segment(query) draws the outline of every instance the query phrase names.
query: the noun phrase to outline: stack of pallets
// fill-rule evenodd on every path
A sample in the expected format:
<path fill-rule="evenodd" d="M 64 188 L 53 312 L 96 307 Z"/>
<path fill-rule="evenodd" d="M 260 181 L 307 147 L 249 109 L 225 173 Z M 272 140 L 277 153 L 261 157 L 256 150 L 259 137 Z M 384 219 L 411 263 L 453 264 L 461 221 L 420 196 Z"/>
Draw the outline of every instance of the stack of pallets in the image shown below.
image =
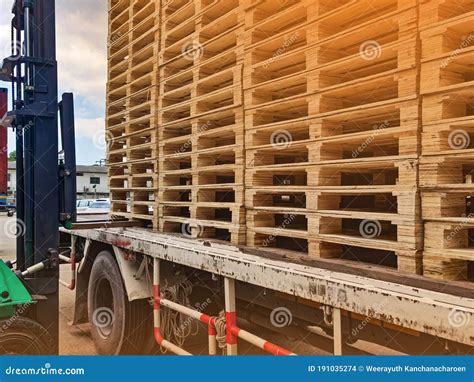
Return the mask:
<path fill-rule="evenodd" d="M 257 1 L 245 10 L 247 14 L 244 79 L 246 124 L 246 205 L 248 209 L 248 245 L 303 250 L 314 256 L 351 259 L 366 262 L 389 265 L 411 272 L 421 272 L 421 226 L 417 188 L 417 174 L 419 103 L 417 92 L 417 61 L 418 53 L 416 1 L 352 1 L 320 2 L 295 0 L 290 2 Z"/>
<path fill-rule="evenodd" d="M 424 274 L 431 277 L 453 280 L 465 280 L 471 270 L 468 263 L 474 261 L 474 243 L 470 232 L 474 227 L 473 178 L 474 166 L 474 0 L 431 0 L 422 2 L 420 6 L 420 33 L 422 44 L 421 71 L 421 92 L 423 99 L 423 119 L 422 152 L 420 171 L 420 186 L 422 190 L 422 209 L 425 222 L 425 246 L 423 262 Z"/>
<path fill-rule="evenodd" d="M 156 159 L 158 154 L 156 116 L 158 66 L 159 8 L 155 2 L 146 0 L 111 0 L 109 18 L 108 71 L 106 133 L 108 150 L 109 180 L 112 208 L 112 213 L 119 216 L 139 218 L 156 222 L 155 204 L 158 182 Z"/>
<path fill-rule="evenodd" d="M 242 83 L 243 57 L 243 33 L 244 21 L 240 0 L 201 0 L 193 1 L 173 0 L 162 3 L 161 42 L 159 58 L 159 73 L 160 77 L 158 110 L 159 154 L 159 225 L 161 230 L 167 232 L 180 232 L 186 235 L 224 239 L 236 244 L 245 244 L 245 215 L 243 198 L 244 146 Z"/>
<path fill-rule="evenodd" d="M 236 244 L 296 251 L 319 257 L 388 266 L 401 271 L 451 279 L 466 279 L 472 255 L 469 230 L 474 227 L 472 180 L 474 165 L 474 0 L 132 0 L 111 0 L 107 123 L 108 153 L 113 214 L 148 221 L 155 229 L 196 237 L 222 239 Z"/>

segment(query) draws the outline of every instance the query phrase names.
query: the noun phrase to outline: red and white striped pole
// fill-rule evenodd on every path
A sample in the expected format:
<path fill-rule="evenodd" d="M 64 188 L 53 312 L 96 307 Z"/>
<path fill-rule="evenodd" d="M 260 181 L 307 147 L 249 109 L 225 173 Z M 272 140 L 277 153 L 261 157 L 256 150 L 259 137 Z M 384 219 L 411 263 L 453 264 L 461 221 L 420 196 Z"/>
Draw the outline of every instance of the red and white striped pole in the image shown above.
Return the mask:
<path fill-rule="evenodd" d="M 190 317 L 200 321 L 208 326 L 209 355 L 217 355 L 217 344 L 216 337 L 217 333 L 215 327 L 215 318 L 208 315 L 166 299 L 160 299 L 160 305 L 186 315 Z"/>
<path fill-rule="evenodd" d="M 252 344 L 269 353 L 278 356 L 282 356 L 297 355 L 281 347 L 263 339 L 251 333 L 237 327 L 238 326 L 232 326 L 231 329 L 233 335 L 242 339 L 251 344 Z"/>
<path fill-rule="evenodd" d="M 238 355 L 237 340 L 237 336 L 233 333 L 232 328 L 236 326 L 237 321 L 236 316 L 236 309 L 235 286 L 235 280 L 226 277 L 224 280 L 225 298 L 226 324 L 226 333 L 227 355 Z"/>

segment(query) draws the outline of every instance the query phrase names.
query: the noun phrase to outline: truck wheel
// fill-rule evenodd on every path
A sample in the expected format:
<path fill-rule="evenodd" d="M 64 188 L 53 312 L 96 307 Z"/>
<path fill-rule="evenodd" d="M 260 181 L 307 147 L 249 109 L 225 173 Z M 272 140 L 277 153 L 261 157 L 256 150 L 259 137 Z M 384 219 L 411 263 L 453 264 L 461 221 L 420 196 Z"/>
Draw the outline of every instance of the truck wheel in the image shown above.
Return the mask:
<path fill-rule="evenodd" d="M 0 320 L 0 328 L 1 332 L 0 339 L 0 355 L 46 355 L 51 354 L 54 349 L 54 342 L 50 335 L 45 328 L 38 323 L 30 319 L 21 317 L 13 317 L 9 319 Z"/>
<path fill-rule="evenodd" d="M 88 313 L 92 337 L 99 354 L 108 355 L 147 354 L 152 350 L 154 342 L 153 334 L 152 307 L 144 300 L 138 300 L 129 302 L 118 264 L 112 254 L 108 251 L 102 251 L 97 256 L 92 266 L 88 290 Z"/>

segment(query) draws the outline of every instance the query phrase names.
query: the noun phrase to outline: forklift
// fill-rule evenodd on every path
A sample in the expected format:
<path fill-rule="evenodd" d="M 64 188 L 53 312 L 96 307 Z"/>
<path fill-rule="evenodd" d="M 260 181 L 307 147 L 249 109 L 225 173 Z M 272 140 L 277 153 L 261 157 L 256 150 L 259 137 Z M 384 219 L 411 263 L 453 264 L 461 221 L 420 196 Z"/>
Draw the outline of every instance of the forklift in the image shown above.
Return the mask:
<path fill-rule="evenodd" d="M 0 354 L 50 355 L 58 353 L 59 302 L 58 298 L 59 280 L 59 265 L 69 255 L 60 249 L 59 226 L 68 227 L 76 220 L 76 176 L 73 95 L 66 92 L 59 101 L 56 54 L 55 0 L 15 0 L 12 8 L 11 37 L 12 55 L 4 59 L 0 71 L 0 80 L 11 83 L 11 110 L 2 117 L 0 124 L 14 130 L 16 138 L 16 157 L 17 180 L 16 212 L 17 238 L 16 261 L 0 261 Z M 62 154 L 58 155 L 60 139 Z"/>

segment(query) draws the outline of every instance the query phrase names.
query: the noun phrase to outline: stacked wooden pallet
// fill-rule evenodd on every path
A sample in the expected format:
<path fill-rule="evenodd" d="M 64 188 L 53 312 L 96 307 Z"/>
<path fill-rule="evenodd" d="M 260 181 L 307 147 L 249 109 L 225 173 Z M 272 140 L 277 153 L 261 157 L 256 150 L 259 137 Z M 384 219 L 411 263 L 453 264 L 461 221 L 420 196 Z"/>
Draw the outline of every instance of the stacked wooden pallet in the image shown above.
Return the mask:
<path fill-rule="evenodd" d="M 192 236 L 208 237 L 228 240 L 235 244 L 245 244 L 245 216 L 243 196 L 244 152 L 243 102 L 242 94 L 243 34 L 244 21 L 240 0 L 199 0 L 193 1 L 174 0 L 162 3 L 161 42 L 159 58 L 159 70 L 160 76 L 158 109 L 159 155 L 159 229 L 166 232 L 179 232 Z"/>
<path fill-rule="evenodd" d="M 420 184 L 422 191 L 422 207 L 425 224 L 425 248 L 423 258 L 424 274 L 430 277 L 454 280 L 463 280 L 472 275 L 472 268 L 468 265 L 474 261 L 474 243 L 470 232 L 474 227 L 474 211 L 472 178 L 474 165 L 474 0 L 431 0 L 422 2 L 420 6 L 420 34 L 422 42 L 421 73 L 421 92 L 423 99 L 423 120 L 422 153 L 420 172 Z"/>
<path fill-rule="evenodd" d="M 246 129 L 246 205 L 248 209 L 248 244 L 252 246 L 269 246 L 306 251 L 315 256 L 341 258 L 394 266 L 403 271 L 421 272 L 421 227 L 417 175 L 419 103 L 417 91 L 417 61 L 418 53 L 416 1 L 352 1 L 320 2 L 297 0 L 288 2 L 257 1 L 246 9 L 246 36 L 244 77 Z"/>
<path fill-rule="evenodd" d="M 111 0 L 107 129 L 113 214 L 149 221 L 155 229 L 197 237 L 222 239 L 238 244 L 304 252 L 314 256 L 390 266 L 402 271 L 452 279 L 465 279 L 472 256 L 469 231 L 474 225 L 470 212 L 474 163 L 474 67 L 474 0 L 223 0 Z"/>
<path fill-rule="evenodd" d="M 156 124 L 157 120 L 156 107 L 158 92 L 157 84 L 158 72 L 159 8 L 155 2 L 146 0 L 111 0 L 109 15 L 108 74 L 107 97 L 106 133 L 108 149 L 109 179 L 113 214 L 126 217 L 140 218 L 156 223 L 156 212 L 155 203 L 158 186 L 158 181 L 156 160 L 158 153 Z"/>

